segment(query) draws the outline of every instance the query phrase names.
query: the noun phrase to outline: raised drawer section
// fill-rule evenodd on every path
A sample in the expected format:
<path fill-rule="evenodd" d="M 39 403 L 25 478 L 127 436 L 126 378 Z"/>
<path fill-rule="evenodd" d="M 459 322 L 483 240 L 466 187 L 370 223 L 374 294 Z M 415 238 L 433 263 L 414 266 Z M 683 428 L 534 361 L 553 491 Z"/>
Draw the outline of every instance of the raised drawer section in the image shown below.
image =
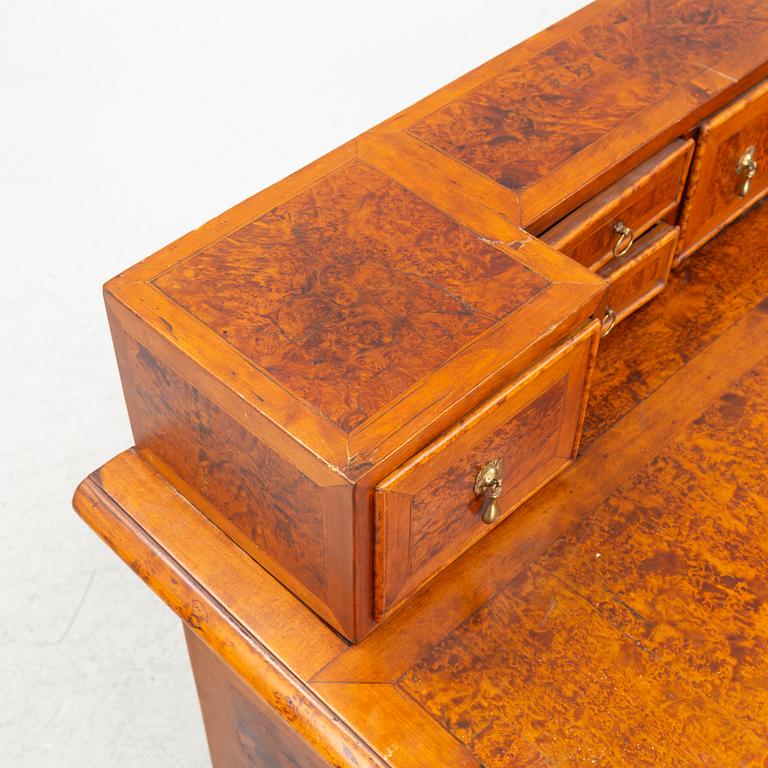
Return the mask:
<path fill-rule="evenodd" d="M 637 240 L 628 253 L 621 257 L 614 258 L 599 270 L 598 274 L 608 282 L 608 290 L 600 305 L 603 318 L 603 334 L 607 335 L 615 325 L 655 296 L 663 289 L 667 282 L 675 253 L 679 229 L 660 222 L 653 229 Z"/>
<path fill-rule="evenodd" d="M 542 240 L 587 267 L 598 269 L 611 259 L 626 252 L 632 241 L 641 235 L 677 206 L 681 197 L 694 146 L 694 141 L 678 139 L 575 211 L 541 236 Z"/>
<path fill-rule="evenodd" d="M 768 191 L 768 80 L 764 80 L 730 105 L 701 124 L 690 182 L 683 209 L 678 260 L 682 260 L 744 211 Z"/>
<path fill-rule="evenodd" d="M 474 411 L 379 484 L 375 491 L 375 614 L 380 619 L 497 524 L 482 521 L 485 496 L 474 493 L 478 471 L 492 459 L 501 459 L 501 492 L 497 500 L 501 520 L 573 460 L 577 452 L 590 375 L 601 327 L 596 320 Z"/>

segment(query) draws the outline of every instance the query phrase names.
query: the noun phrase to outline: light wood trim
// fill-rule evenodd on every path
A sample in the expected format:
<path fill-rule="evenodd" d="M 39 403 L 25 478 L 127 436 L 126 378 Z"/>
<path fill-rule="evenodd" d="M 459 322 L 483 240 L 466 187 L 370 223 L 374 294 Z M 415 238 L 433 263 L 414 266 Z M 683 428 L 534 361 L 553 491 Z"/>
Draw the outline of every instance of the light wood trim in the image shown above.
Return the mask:
<path fill-rule="evenodd" d="M 319 683 L 311 686 L 342 717 L 354 718 L 354 727 L 387 761 L 392 768 L 423 768 L 428 765 L 445 766 L 452 768 L 480 768 L 480 764 L 467 748 L 445 730 L 419 705 L 396 686 L 383 683 L 359 683 L 347 684 Z"/>

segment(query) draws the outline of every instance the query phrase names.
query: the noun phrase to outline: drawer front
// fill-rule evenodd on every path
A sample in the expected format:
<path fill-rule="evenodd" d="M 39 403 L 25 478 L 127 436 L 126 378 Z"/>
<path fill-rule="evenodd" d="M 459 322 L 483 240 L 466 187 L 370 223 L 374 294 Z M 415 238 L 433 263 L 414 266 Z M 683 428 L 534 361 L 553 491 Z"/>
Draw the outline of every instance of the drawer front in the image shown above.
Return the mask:
<path fill-rule="evenodd" d="M 603 323 L 603 334 L 607 335 L 616 323 L 619 322 L 658 294 L 666 286 L 676 249 L 679 229 L 660 222 L 654 228 L 637 240 L 628 253 L 621 257 L 613 259 L 597 272 L 608 282 L 608 290 L 601 304 L 601 314 L 604 318 Z"/>
<path fill-rule="evenodd" d="M 681 233 L 678 247 L 679 259 L 684 258 L 709 239 L 768 191 L 768 81 L 767 79 L 701 125 L 689 186 L 681 220 Z"/>
<path fill-rule="evenodd" d="M 487 510 L 486 494 L 476 496 L 475 485 L 479 470 L 493 459 L 501 459 L 501 485 L 498 499 L 499 521 L 572 461 L 576 455 L 594 355 L 601 325 L 596 321 L 562 344 L 558 349 L 474 411 L 379 484 L 375 491 L 375 613 L 378 621 L 478 539 L 493 529 L 499 522 L 485 523 L 482 517 Z"/>
<path fill-rule="evenodd" d="M 679 204 L 694 148 L 694 141 L 681 139 L 673 142 L 660 152 L 578 209 L 542 235 L 541 239 L 585 266 L 596 270 L 627 248 L 631 239 L 640 236 Z M 629 231 L 619 231 L 622 224 Z"/>

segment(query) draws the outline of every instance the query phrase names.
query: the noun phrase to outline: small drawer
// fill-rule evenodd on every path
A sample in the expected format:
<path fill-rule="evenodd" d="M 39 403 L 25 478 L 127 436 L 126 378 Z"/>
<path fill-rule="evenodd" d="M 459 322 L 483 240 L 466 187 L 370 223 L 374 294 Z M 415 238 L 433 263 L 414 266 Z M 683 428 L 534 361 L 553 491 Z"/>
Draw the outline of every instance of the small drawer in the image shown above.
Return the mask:
<path fill-rule="evenodd" d="M 596 320 L 486 402 L 378 484 L 375 490 L 375 614 L 379 620 L 471 545 L 573 460 L 577 451 L 591 370 L 600 330 Z M 494 521 L 490 503 L 495 487 L 476 495 L 476 484 L 481 468 L 500 458 L 497 517 Z"/>
<path fill-rule="evenodd" d="M 613 258 L 626 252 L 634 239 L 641 235 L 677 206 L 681 197 L 694 146 L 694 141 L 680 139 L 675 141 L 541 235 L 541 239 L 576 261 L 595 270 Z"/>
<path fill-rule="evenodd" d="M 628 253 L 621 257 L 614 258 L 601 268 L 597 273 L 608 282 L 608 290 L 600 306 L 600 312 L 603 317 L 603 335 L 607 335 L 615 325 L 655 296 L 663 289 L 667 282 L 675 253 L 679 229 L 660 222 L 650 231 L 637 240 Z"/>
<path fill-rule="evenodd" d="M 678 262 L 686 257 L 754 203 L 768 191 L 768 80 L 764 80 L 731 104 L 701 124 L 691 174 L 691 179 L 684 203 L 678 252 Z"/>

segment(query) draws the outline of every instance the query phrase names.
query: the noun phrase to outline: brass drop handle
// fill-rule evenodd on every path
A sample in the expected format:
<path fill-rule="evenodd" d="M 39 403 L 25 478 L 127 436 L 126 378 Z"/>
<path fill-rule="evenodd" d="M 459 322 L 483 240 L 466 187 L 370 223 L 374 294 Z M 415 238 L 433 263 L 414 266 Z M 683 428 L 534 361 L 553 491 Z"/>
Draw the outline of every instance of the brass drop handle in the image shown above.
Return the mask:
<path fill-rule="evenodd" d="M 750 193 L 751 182 L 757 171 L 757 163 L 755 158 L 756 150 L 755 146 L 749 146 L 742 155 L 739 160 L 736 169 L 737 175 L 745 177 L 739 183 L 737 189 L 737 195 L 742 198 L 746 197 Z"/>
<path fill-rule="evenodd" d="M 626 225 L 623 221 L 617 221 L 613 226 L 613 231 L 619 236 L 613 247 L 612 251 L 614 257 L 620 257 L 625 255 L 629 250 L 634 242 L 634 234 L 631 228 Z"/>
<path fill-rule="evenodd" d="M 606 307 L 602 322 L 601 337 L 605 337 L 609 335 L 615 326 L 617 319 L 616 312 L 610 307 Z"/>
<path fill-rule="evenodd" d="M 500 517 L 500 509 L 497 501 L 502 489 L 502 459 L 494 458 L 484 465 L 477 474 L 474 486 L 474 491 L 477 496 L 485 496 L 480 511 L 483 522 L 487 524 L 493 524 Z"/>

